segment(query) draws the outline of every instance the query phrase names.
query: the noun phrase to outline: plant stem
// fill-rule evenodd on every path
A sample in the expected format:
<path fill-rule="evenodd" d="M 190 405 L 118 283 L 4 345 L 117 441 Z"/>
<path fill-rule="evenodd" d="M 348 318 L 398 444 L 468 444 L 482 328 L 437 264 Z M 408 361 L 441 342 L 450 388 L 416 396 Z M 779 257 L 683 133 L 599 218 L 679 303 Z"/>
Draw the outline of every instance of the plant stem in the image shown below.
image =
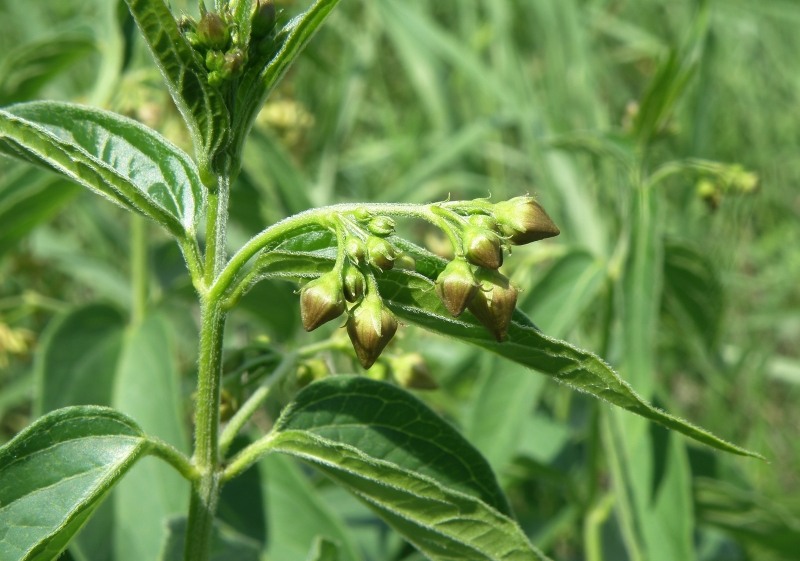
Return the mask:
<path fill-rule="evenodd" d="M 131 255 L 132 296 L 131 315 L 131 325 L 138 325 L 143 320 L 146 313 L 148 298 L 148 265 L 147 260 L 148 254 L 147 221 L 142 215 L 134 214 L 131 219 L 130 231 Z"/>

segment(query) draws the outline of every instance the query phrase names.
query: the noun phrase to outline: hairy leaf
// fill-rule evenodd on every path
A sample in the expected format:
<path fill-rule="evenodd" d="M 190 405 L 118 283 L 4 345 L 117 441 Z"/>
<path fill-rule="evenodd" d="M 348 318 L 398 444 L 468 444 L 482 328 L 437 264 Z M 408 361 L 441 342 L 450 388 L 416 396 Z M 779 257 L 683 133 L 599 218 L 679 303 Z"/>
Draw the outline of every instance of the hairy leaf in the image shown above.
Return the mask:
<path fill-rule="evenodd" d="M 202 211 L 204 192 L 195 167 L 187 155 L 154 131 L 132 120 L 109 112 L 73 104 L 56 102 L 30 102 L 0 110 L 0 153 L 24 159 L 51 169 L 126 208 L 154 219 L 177 237 L 193 238 L 196 224 Z"/>
<path fill-rule="evenodd" d="M 214 157 L 226 147 L 230 125 L 228 111 L 220 92 L 207 84 L 207 72 L 202 61 L 179 30 L 176 20 L 164 0 L 125 0 L 164 77 L 173 100 L 183 116 L 192 137 L 199 166 L 204 173 L 214 171 Z"/>
<path fill-rule="evenodd" d="M 147 442 L 139 427 L 127 417 L 108 408 L 93 406 L 78 406 L 58 410 L 41 418 L 0 449 L 0 559 L 7 561 L 49 560 L 57 556 L 86 521 L 108 491 L 147 450 Z"/>
<path fill-rule="evenodd" d="M 545 559 L 531 545 L 516 523 L 507 516 L 508 506 L 487 463 L 465 439 L 424 404 L 400 388 L 363 377 L 339 376 L 318 382 L 303 390 L 283 413 L 269 439 L 269 448 L 307 461 L 357 496 L 433 561 L 464 559 L 491 561 Z"/>

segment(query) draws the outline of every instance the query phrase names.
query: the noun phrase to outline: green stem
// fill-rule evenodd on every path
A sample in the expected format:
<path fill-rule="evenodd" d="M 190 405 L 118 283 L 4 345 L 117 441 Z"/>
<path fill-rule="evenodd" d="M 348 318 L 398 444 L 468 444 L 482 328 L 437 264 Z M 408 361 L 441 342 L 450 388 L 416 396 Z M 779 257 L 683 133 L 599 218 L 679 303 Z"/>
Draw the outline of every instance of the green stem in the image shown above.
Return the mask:
<path fill-rule="evenodd" d="M 131 266 L 132 288 L 131 325 L 139 325 L 145 316 L 148 300 L 148 264 L 147 260 L 148 254 L 147 223 L 146 218 L 135 213 L 131 219 Z"/>
<path fill-rule="evenodd" d="M 163 460 L 169 464 L 186 479 L 191 482 L 197 481 L 200 475 L 196 467 L 192 464 L 191 460 L 173 446 L 157 438 L 152 437 L 148 438 L 149 449 L 149 453 Z"/>

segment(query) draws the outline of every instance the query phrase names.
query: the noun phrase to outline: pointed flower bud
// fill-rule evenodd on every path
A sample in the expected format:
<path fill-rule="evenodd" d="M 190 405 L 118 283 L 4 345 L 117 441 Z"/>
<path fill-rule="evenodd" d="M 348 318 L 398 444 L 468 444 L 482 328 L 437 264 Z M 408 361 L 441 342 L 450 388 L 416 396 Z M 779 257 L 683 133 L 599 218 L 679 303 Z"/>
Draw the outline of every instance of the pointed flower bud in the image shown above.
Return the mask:
<path fill-rule="evenodd" d="M 357 267 L 351 264 L 346 265 L 343 287 L 345 299 L 349 302 L 356 302 L 364 295 L 365 279 L 363 273 L 360 272 Z"/>
<path fill-rule="evenodd" d="M 345 252 L 349 259 L 355 264 L 359 264 L 363 263 L 367 255 L 367 249 L 363 241 L 362 241 L 356 237 L 348 237 L 345 242 Z"/>
<path fill-rule="evenodd" d="M 394 261 L 398 254 L 397 250 L 385 239 L 375 236 L 370 236 L 366 242 L 368 258 L 370 265 L 384 271 L 392 269 L 394 265 Z"/>
<path fill-rule="evenodd" d="M 342 282 L 338 272 L 332 271 L 321 276 L 305 285 L 301 290 L 300 302 L 301 306 L 301 318 L 303 326 L 306 331 L 312 331 L 321 325 L 338 317 L 345 311 L 345 306 L 342 289 Z"/>
<path fill-rule="evenodd" d="M 352 309 L 346 326 L 348 334 L 360 363 L 366 369 L 370 368 L 375 362 L 396 332 L 398 325 L 394 316 L 383 304 L 379 296 L 372 294 L 366 296 L 361 302 Z"/>
<path fill-rule="evenodd" d="M 389 236 L 395 232 L 395 222 L 391 217 L 385 216 L 376 216 L 369 221 L 368 226 L 369 232 L 376 236 L 383 237 Z"/>
<path fill-rule="evenodd" d="M 464 310 L 475 295 L 479 287 L 469 264 L 464 259 L 457 259 L 450 262 L 438 276 L 435 285 L 437 294 L 447 309 L 453 316 L 458 317 Z"/>
<path fill-rule="evenodd" d="M 505 340 L 507 336 L 508 327 L 512 317 L 516 304 L 518 292 L 510 283 L 508 278 L 494 271 L 480 270 L 475 274 L 480 283 L 480 287 L 475 296 L 467 307 L 476 317 L 495 337 L 498 342 Z"/>
<path fill-rule="evenodd" d="M 531 196 L 520 196 L 494 205 L 494 213 L 502 233 L 507 236 L 511 243 L 517 245 L 522 245 L 558 235 L 560 231 L 542 207 Z"/>
<path fill-rule="evenodd" d="M 203 45 L 214 50 L 225 50 L 229 44 L 230 38 L 228 27 L 219 15 L 213 12 L 207 12 L 202 17 L 197 26 L 197 35 Z"/>
<path fill-rule="evenodd" d="M 256 0 L 254 10 L 251 22 L 251 32 L 252 36 L 258 39 L 264 37 L 270 33 L 275 25 L 276 19 L 276 10 L 274 0 Z"/>
<path fill-rule="evenodd" d="M 466 256 L 470 263 L 490 269 L 498 269 L 503 263 L 502 245 L 499 236 L 493 232 L 476 226 L 467 226 L 463 231 L 463 249 Z"/>
<path fill-rule="evenodd" d="M 420 390 L 433 390 L 439 387 L 436 381 L 432 376 L 425 360 L 420 353 L 410 353 L 390 360 L 391 370 L 393 376 L 399 385 L 406 388 Z"/>

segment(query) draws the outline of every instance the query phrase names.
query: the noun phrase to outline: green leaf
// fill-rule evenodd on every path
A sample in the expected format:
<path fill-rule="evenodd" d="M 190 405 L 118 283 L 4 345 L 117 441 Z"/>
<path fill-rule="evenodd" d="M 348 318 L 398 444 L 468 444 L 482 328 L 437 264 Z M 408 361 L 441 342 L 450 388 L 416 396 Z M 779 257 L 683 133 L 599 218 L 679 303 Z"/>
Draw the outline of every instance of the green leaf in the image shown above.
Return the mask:
<path fill-rule="evenodd" d="M 210 561 L 260 561 L 260 548 L 257 542 L 237 533 L 225 524 L 215 521 L 212 531 Z M 187 517 L 177 517 L 169 520 L 167 528 L 168 537 L 164 547 L 158 556 L 151 558 L 160 561 L 184 561 L 184 546 L 186 537 L 187 525 Z"/>
<path fill-rule="evenodd" d="M 338 547 L 334 542 L 324 538 L 317 538 L 314 543 L 307 559 L 307 561 L 339 561 L 340 559 Z"/>
<path fill-rule="evenodd" d="M 47 328 L 35 356 L 35 369 L 37 381 L 36 410 L 38 415 L 63 407 L 77 405 L 110 405 L 115 370 L 121 346 L 123 332 L 126 321 L 118 309 L 104 304 L 94 304 L 73 310 L 52 321 Z"/>
<path fill-rule="evenodd" d="M 231 145 L 229 152 L 237 157 L 241 157 L 244 143 L 251 129 L 256 116 L 271 92 L 340 0 L 317 0 L 308 10 L 289 21 L 278 33 L 275 39 L 276 43 L 274 47 L 248 63 L 246 71 L 239 80 L 236 91 L 236 111 L 233 119 Z M 233 170 L 238 170 L 241 162 L 234 162 Z"/>
<path fill-rule="evenodd" d="M 412 395 L 395 386 L 357 376 L 336 376 L 310 385 L 285 409 L 268 438 L 270 448 L 306 460 L 356 495 L 431 559 L 512 560 L 543 559 L 508 515 L 508 505 L 487 462 L 459 433 Z"/>
<path fill-rule="evenodd" d="M 291 459 L 281 455 L 269 455 L 261 459 L 258 465 L 262 478 L 264 505 L 267 515 L 267 532 L 268 540 L 266 553 L 269 559 L 300 559 L 308 550 L 309 546 L 316 538 L 334 541 L 340 545 L 337 551 L 339 561 L 360 561 L 362 557 L 359 552 L 339 515 L 322 500 L 316 490 Z M 297 524 L 297 519 L 303 520 L 304 524 Z"/>
<path fill-rule="evenodd" d="M 725 441 L 705 430 L 655 407 L 643 399 L 612 368 L 596 355 L 544 334 L 522 312 L 516 311 L 509 328 L 508 340 L 498 343 L 471 313 L 467 312 L 454 319 L 446 310 L 436 294 L 433 281 L 445 262 L 423 249 L 398 239 L 396 245 L 415 256 L 417 271 L 391 270 L 381 274 L 378 280 L 382 298 L 399 318 L 437 333 L 479 346 L 549 376 L 576 390 L 587 393 L 684 434 L 700 442 L 721 450 L 741 455 L 761 458 L 760 455 Z M 313 278 L 332 268 L 333 256 L 330 251 L 325 249 L 313 251 L 272 251 L 259 257 L 258 272 L 265 278 L 283 278 L 295 280 Z M 304 238 L 308 238 L 312 247 L 321 239 L 318 233 L 311 232 L 297 237 L 292 247 L 302 247 Z"/>
<path fill-rule="evenodd" d="M 147 450 L 147 442 L 140 428 L 126 416 L 107 408 L 92 406 L 80 406 L 62 409 L 42 417 L 0 449 L 0 559 L 7 561 L 47 561 L 56 557 L 85 522 L 109 490 Z"/>
<path fill-rule="evenodd" d="M 51 169 L 130 210 L 151 217 L 180 239 L 193 239 L 204 201 L 204 192 L 196 170 L 188 156 L 154 131 L 132 120 L 106 111 L 61 102 L 30 102 L 0 110 L 0 153 L 24 159 Z"/>
<path fill-rule="evenodd" d="M 199 166 L 205 177 L 207 173 L 216 171 L 214 158 L 227 147 L 230 122 L 228 111 L 220 91 L 208 85 L 208 74 L 201 59 L 181 33 L 174 17 L 164 0 L 125 0 L 164 77 L 173 100 L 183 116 L 192 137 Z"/>
<path fill-rule="evenodd" d="M 393 463 L 402 468 L 436 480 L 450 488 L 476 497 L 504 514 L 511 512 L 507 502 L 487 462 L 471 444 L 452 427 L 411 394 L 395 386 L 362 377 L 336 376 L 309 386 L 285 409 L 275 427 L 278 432 L 299 430 L 333 441 L 354 446 L 369 456 Z"/>
<path fill-rule="evenodd" d="M 152 314 L 128 333 L 117 369 L 113 398 L 114 407 L 137 421 L 147 434 L 158 437 L 182 451 L 188 450 L 188 439 L 183 421 L 179 374 L 176 364 L 169 325 L 162 316 Z M 114 493 L 115 521 L 115 561 L 136 561 L 156 558 L 166 539 L 166 520 L 184 511 L 188 502 L 188 486 L 176 471 L 154 458 L 146 458 L 119 484 Z"/>

